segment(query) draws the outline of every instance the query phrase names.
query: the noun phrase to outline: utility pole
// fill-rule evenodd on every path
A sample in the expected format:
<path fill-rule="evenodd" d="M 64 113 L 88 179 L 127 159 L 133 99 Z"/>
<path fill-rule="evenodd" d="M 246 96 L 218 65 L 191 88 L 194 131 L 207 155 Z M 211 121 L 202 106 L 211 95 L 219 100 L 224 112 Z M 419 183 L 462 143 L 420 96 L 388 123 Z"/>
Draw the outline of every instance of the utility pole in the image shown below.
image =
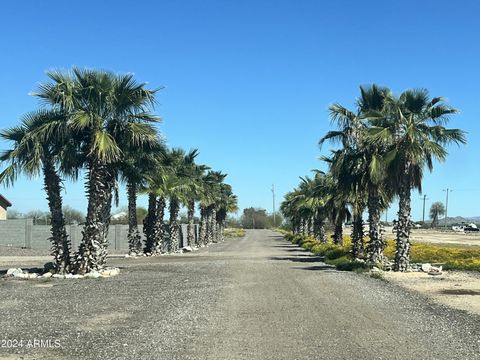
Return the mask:
<path fill-rule="evenodd" d="M 423 198 L 423 213 L 422 222 L 425 223 L 425 205 L 427 199 L 428 201 L 427 196 L 428 195 L 424 195 Z"/>
<path fill-rule="evenodd" d="M 445 215 L 444 224 L 444 226 L 445 230 L 447 226 L 448 205 L 448 202 L 449 192 L 452 192 L 453 190 L 448 188 L 442 190 L 446 192 Z"/>
<path fill-rule="evenodd" d="M 275 206 L 275 191 L 274 184 L 272 184 L 272 190 L 271 188 L 272 193 L 273 207 L 273 222 L 274 228 L 276 227 L 276 223 Z"/>

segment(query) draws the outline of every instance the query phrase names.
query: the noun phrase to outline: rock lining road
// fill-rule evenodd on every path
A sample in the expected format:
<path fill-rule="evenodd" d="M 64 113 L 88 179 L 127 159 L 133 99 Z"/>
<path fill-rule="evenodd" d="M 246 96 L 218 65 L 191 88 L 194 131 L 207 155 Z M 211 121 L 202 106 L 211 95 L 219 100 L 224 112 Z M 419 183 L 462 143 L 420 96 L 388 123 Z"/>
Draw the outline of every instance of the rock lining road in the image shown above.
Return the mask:
<path fill-rule="evenodd" d="M 480 317 L 431 303 L 421 296 L 380 280 L 358 274 L 335 271 L 304 250 L 288 243 L 276 233 L 266 230 L 252 230 L 243 239 L 234 239 L 188 254 L 136 259 L 110 258 L 108 264 L 122 268 L 120 276 L 106 279 L 29 281 L 6 279 L 0 280 L 0 339 L 53 339 L 61 341 L 61 348 L 52 349 L 0 348 L 0 360 L 21 357 L 27 359 L 296 359 L 480 359 Z M 22 267 L 20 262 L 9 267 Z"/>

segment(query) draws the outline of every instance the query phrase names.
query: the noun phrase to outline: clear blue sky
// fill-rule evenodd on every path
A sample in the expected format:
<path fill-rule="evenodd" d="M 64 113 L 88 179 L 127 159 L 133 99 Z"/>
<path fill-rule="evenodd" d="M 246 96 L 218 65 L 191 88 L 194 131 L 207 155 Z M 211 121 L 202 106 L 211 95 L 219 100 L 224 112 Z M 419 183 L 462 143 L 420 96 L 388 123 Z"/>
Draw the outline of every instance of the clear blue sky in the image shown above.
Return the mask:
<path fill-rule="evenodd" d="M 310 1 L 306 0 L 234 1 L 225 0 L 189 1 L 18 1 L 3 2 L 0 9 L 0 128 L 16 125 L 22 114 L 37 107 L 37 100 L 28 95 L 45 78 L 45 71 L 54 68 L 69 69 L 72 65 L 107 69 L 119 72 L 134 72 L 138 81 L 148 81 L 152 88 L 166 86 L 157 96 L 160 103 L 155 112 L 165 120 L 160 127 L 170 146 L 200 149 L 199 161 L 229 174 L 227 180 L 238 194 L 240 207 L 259 206 L 271 210 L 271 184 L 276 183 L 278 203 L 285 192 L 297 185 L 299 176 L 308 174 L 311 169 L 325 167 L 317 160 L 321 153 L 316 142 L 330 128 L 327 107 L 335 101 L 352 108 L 360 85 L 374 83 L 388 86 L 397 93 L 407 88 L 426 87 L 434 95 L 443 95 L 462 113 L 452 119 L 450 125 L 468 131 L 468 145 L 460 148 L 452 147 L 447 162 L 436 166 L 433 174 L 425 176 L 424 189 L 428 196 L 427 209 L 432 201 L 444 200 L 443 188 L 452 188 L 448 215 L 477 216 L 480 191 L 479 176 L 480 140 L 478 126 L 480 119 L 479 65 L 480 51 L 480 3 L 476 1 Z M 15 187 L 1 190 L 18 211 L 47 208 L 41 179 L 20 179 Z M 65 203 L 85 212 L 86 206 L 82 181 L 75 184 L 66 183 Z M 414 219 L 421 216 L 420 194 L 412 194 Z M 388 216 L 391 220 L 397 209 L 391 209 Z M 0 142 L 0 148 L 5 149 L 7 144 Z M 322 152 L 327 153 L 329 146 L 324 146 Z"/>

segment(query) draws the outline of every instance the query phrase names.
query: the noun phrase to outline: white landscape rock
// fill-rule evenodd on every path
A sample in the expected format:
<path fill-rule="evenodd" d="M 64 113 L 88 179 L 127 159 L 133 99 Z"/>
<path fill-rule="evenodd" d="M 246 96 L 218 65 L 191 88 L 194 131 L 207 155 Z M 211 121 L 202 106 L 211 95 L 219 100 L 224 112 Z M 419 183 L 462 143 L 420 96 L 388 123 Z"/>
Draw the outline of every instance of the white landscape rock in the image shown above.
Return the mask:
<path fill-rule="evenodd" d="M 99 272 L 95 271 L 92 271 L 87 273 L 83 276 L 86 278 L 99 278 L 101 276 Z"/>
<path fill-rule="evenodd" d="M 28 278 L 31 279 L 35 279 L 39 277 L 40 276 L 36 273 L 30 273 L 29 275 L 28 273 Z"/>
<path fill-rule="evenodd" d="M 421 265 L 421 270 L 424 272 L 428 272 L 432 269 L 432 265 L 430 263 L 426 263 Z"/>
<path fill-rule="evenodd" d="M 443 267 L 441 266 L 437 267 L 433 267 L 433 265 L 428 272 L 428 275 L 442 275 L 442 273 Z"/>
<path fill-rule="evenodd" d="M 9 276 L 15 276 L 15 274 L 23 273 L 22 269 L 20 268 L 10 268 L 9 270 L 8 268 L 6 275 Z"/>
<path fill-rule="evenodd" d="M 120 273 L 120 269 L 118 268 L 107 268 L 100 273 L 102 277 L 110 277 L 118 275 Z"/>
<path fill-rule="evenodd" d="M 182 250 L 185 252 L 192 252 L 193 250 L 194 249 L 190 246 L 186 246 L 181 249 Z"/>
<path fill-rule="evenodd" d="M 27 273 L 20 272 L 22 273 L 17 272 L 13 274 L 13 277 L 18 278 L 28 279 L 29 278 L 29 274 Z"/>
<path fill-rule="evenodd" d="M 55 278 L 64 279 L 65 277 L 65 275 L 61 274 L 53 274 L 52 277 Z"/>
<path fill-rule="evenodd" d="M 53 274 L 51 272 L 47 272 L 42 275 L 41 274 L 41 278 L 51 278 Z"/>

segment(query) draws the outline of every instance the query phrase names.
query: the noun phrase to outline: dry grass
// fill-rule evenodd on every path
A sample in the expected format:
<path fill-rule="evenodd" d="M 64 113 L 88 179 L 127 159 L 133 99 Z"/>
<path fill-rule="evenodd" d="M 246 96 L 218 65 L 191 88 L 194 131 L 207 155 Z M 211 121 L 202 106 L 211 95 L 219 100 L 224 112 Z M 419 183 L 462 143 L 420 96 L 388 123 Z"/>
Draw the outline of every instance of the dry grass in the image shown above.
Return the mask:
<path fill-rule="evenodd" d="M 247 232 L 243 229 L 239 228 L 226 228 L 224 231 L 224 236 L 227 237 L 244 237 L 246 233 Z"/>

